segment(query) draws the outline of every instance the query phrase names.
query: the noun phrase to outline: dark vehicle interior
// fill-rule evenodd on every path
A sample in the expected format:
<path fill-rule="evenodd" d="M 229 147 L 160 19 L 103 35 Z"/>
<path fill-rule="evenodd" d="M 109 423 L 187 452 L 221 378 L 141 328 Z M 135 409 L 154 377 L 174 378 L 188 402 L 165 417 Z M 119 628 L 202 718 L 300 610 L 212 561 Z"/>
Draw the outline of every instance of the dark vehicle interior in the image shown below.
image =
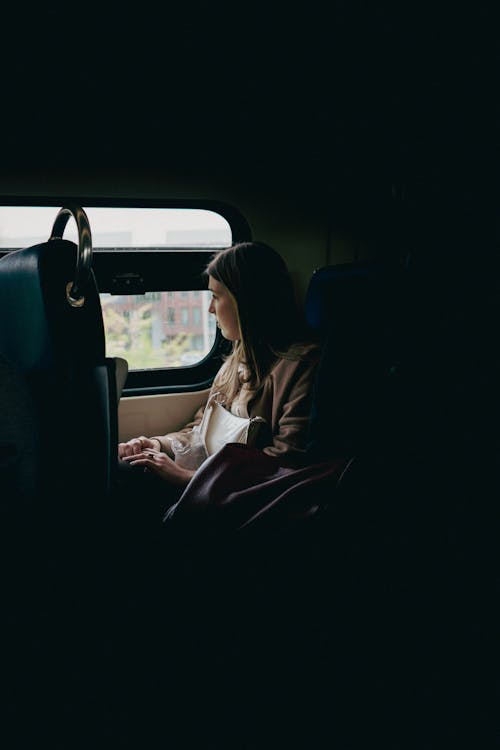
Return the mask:
<path fill-rule="evenodd" d="M 18 45 L 19 9 L 6 10 L 0 180 L 0 486 L 3 618 L 0 742 L 4 748 L 228 750 L 323 750 L 493 748 L 495 744 L 494 600 L 498 543 L 500 364 L 498 345 L 500 282 L 493 191 L 495 128 L 491 110 L 490 9 L 431 9 L 337 1 L 321 12 L 249 8 L 196 7 L 88 12 L 34 8 Z M 202 513 L 166 530 L 144 498 L 130 508 L 114 492 L 117 442 L 179 428 L 204 400 L 228 346 L 206 320 L 204 267 L 211 254 L 234 242 L 255 239 L 273 245 L 290 269 L 300 307 L 321 349 L 310 414 L 309 465 L 298 484 L 275 484 L 273 499 L 234 528 Z M 173 240 L 139 240 L 107 216 L 140 216 L 162 215 Z M 192 218 L 191 234 L 174 234 L 179 214 Z M 151 322 L 157 302 L 165 312 L 162 332 Z M 194 325 L 188 336 L 175 327 L 181 314 Z M 194 221 L 213 220 L 210 242 Z M 125 347 L 122 322 L 139 326 Z"/>

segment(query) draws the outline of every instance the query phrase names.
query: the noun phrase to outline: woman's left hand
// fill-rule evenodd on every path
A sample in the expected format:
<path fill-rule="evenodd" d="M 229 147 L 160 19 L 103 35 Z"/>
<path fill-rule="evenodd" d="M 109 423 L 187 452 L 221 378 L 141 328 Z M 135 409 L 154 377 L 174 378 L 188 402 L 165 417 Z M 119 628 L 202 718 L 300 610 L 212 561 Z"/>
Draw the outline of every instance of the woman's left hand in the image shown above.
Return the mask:
<path fill-rule="evenodd" d="M 154 473 L 163 480 L 180 487 L 185 487 L 193 476 L 195 472 L 178 466 L 169 456 L 164 453 L 150 449 L 148 449 L 133 455 L 123 457 L 122 460 L 128 463 L 132 466 L 143 466 L 145 471 Z"/>

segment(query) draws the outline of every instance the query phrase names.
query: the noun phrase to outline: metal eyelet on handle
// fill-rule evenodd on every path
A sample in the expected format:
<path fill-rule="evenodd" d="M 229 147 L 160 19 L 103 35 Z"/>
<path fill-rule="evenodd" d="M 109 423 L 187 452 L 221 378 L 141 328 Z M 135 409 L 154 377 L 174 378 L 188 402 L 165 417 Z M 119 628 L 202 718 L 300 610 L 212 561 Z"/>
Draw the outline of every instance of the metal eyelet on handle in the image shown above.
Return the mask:
<path fill-rule="evenodd" d="M 90 278 L 92 259 L 92 240 L 89 222 L 86 214 L 80 206 L 69 205 L 61 208 L 56 216 L 49 241 L 57 239 L 62 239 L 69 217 L 73 215 L 78 229 L 78 247 L 75 274 L 75 278 L 66 285 L 66 297 L 69 304 L 73 307 L 82 307 L 85 302 L 84 291 Z"/>

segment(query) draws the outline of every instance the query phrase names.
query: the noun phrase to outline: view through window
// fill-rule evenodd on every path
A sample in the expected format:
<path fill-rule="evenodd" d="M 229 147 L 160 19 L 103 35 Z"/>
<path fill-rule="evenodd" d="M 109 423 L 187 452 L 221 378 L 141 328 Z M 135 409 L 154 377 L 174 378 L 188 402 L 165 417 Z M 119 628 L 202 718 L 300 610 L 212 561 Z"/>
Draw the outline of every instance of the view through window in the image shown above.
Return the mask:
<path fill-rule="evenodd" d="M 151 292 L 141 295 L 119 295 L 101 294 L 101 299 L 106 335 L 107 355 L 123 357 L 127 360 L 130 369 L 140 369 L 188 366 L 201 361 L 211 350 L 215 341 L 216 329 L 214 317 L 208 313 L 211 293 L 204 291 Z"/>
<path fill-rule="evenodd" d="M 127 358 L 130 370 L 188 366 L 200 361 L 212 350 L 216 333 L 215 321 L 208 311 L 210 292 L 201 290 L 173 291 L 149 291 L 145 294 L 117 295 L 101 292 L 101 299 L 106 338 L 106 355 Z M 90 224 L 94 251 L 136 251 L 173 252 L 180 250 L 207 251 L 207 256 L 216 249 L 229 246 L 232 238 L 230 225 L 224 217 L 214 211 L 189 208 L 168 208 L 84 207 Z M 58 207 L 0 206 L 0 249 L 15 250 L 45 241 L 49 238 L 54 220 L 58 211 Z M 78 239 L 75 221 L 69 219 L 63 237 L 76 243 Z"/>

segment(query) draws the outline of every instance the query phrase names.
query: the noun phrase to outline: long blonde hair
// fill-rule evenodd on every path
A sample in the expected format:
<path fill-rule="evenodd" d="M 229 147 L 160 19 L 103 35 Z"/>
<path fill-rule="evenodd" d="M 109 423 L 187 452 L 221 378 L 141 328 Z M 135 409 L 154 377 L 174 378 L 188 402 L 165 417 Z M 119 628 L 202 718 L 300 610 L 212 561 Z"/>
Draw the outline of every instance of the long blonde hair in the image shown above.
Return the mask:
<path fill-rule="evenodd" d="M 225 286 L 233 298 L 239 322 L 240 336 L 226 362 L 223 380 L 220 384 L 229 404 L 234 399 L 243 381 L 250 390 L 258 390 L 278 356 L 293 359 L 302 358 L 303 347 L 296 342 L 306 342 L 309 337 L 299 311 L 291 278 L 285 263 L 279 254 L 267 244 L 260 242 L 242 242 L 234 245 L 214 255 L 206 268 L 206 273 Z M 245 372 L 241 374 L 241 364 Z"/>

